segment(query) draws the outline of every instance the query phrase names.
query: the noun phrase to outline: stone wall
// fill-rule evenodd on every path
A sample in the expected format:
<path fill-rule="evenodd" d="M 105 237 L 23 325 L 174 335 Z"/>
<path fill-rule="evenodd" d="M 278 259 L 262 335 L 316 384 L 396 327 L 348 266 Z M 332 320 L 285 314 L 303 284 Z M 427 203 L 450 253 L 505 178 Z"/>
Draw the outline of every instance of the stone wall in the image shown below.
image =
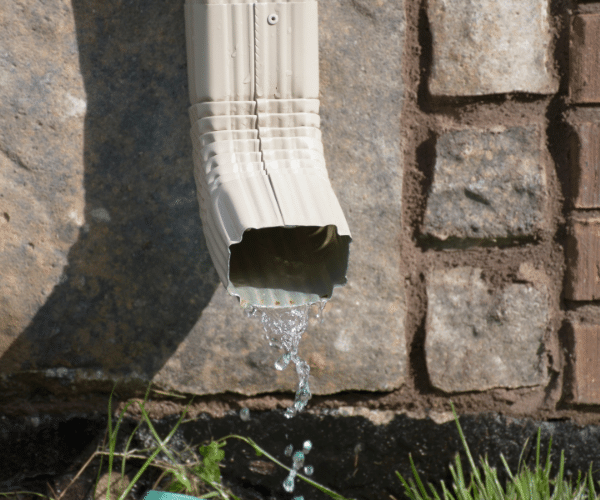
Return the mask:
<path fill-rule="evenodd" d="M 600 6 L 564 0 L 331 0 L 320 3 L 321 126 L 328 171 L 353 233 L 348 284 L 335 292 L 321 324 L 313 317 L 299 352 L 311 365 L 314 409 L 347 406 L 447 417 L 451 399 L 461 411 L 494 412 L 545 419 L 570 418 L 578 422 L 597 422 L 600 402 L 600 184 L 598 180 L 600 127 Z M 4 97 L 0 103 L 0 371 L 1 399 L 14 407 L 42 392 L 48 400 L 108 392 L 115 381 L 122 381 L 122 394 L 136 394 L 150 379 L 163 391 L 204 396 L 201 408 L 217 413 L 243 404 L 254 410 L 289 406 L 296 374 L 272 369 L 277 354 L 268 347 L 258 323 L 245 318 L 239 305 L 220 286 L 204 242 L 193 183 L 182 1 L 141 1 L 25 0 L 1 5 L 0 78 Z"/>

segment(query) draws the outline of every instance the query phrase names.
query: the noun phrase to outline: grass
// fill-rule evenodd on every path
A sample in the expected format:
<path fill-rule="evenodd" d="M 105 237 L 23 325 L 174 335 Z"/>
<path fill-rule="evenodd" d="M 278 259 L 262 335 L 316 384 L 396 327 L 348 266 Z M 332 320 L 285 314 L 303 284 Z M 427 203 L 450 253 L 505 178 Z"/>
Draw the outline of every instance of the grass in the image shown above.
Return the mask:
<path fill-rule="evenodd" d="M 160 437 L 152 424 L 144 405 L 148 398 L 150 390 L 150 384 L 142 401 L 131 400 L 127 402 L 113 427 L 112 410 L 112 392 L 108 404 L 108 425 L 102 445 L 93 453 L 60 495 L 52 491 L 52 497 L 29 491 L 0 493 L 0 498 L 27 494 L 51 500 L 61 500 L 96 458 L 99 462 L 92 499 L 105 500 L 98 493 L 104 459 L 108 461 L 106 500 L 126 500 L 137 482 L 148 468 L 158 469 L 160 474 L 151 488 L 187 494 L 202 499 L 240 500 L 222 481 L 220 470 L 225 456 L 224 448 L 229 440 L 240 440 L 252 447 L 258 456 L 264 456 L 283 469 L 289 471 L 289 467 L 279 461 L 250 438 L 234 434 L 213 440 L 197 448 L 188 446 L 179 453 L 169 444 L 183 420 L 189 408 L 190 402 L 175 425 L 164 439 Z M 535 468 L 531 471 L 522 460 L 527 444 L 523 448 L 516 474 L 512 473 L 503 455 L 499 456 L 509 478 L 504 488 L 500 483 L 496 469 L 489 465 L 487 457 L 480 459 L 480 470 L 476 465 L 468 446 L 453 405 L 453 413 L 461 441 L 469 463 L 470 475 L 468 487 L 459 454 L 450 466 L 453 483 L 449 489 L 442 481 L 440 494 L 431 483 L 425 487 L 409 454 L 409 458 L 413 477 L 407 480 L 396 471 L 407 497 L 411 500 L 598 500 L 592 476 L 592 464 L 583 479 L 580 472 L 574 485 L 564 477 L 565 464 L 564 452 L 561 452 L 558 474 L 552 479 L 550 457 L 551 439 L 544 466 L 540 463 L 541 429 L 537 434 Z M 134 403 L 139 406 L 142 418 L 127 440 L 123 451 L 116 452 L 117 438 L 126 412 Z M 133 439 L 140 426 L 145 423 L 154 439 L 154 446 L 146 449 L 130 449 Z M 301 474 L 296 474 L 299 478 L 336 500 L 349 500 L 339 494 Z M 145 461 L 130 482 L 125 473 L 128 460 L 132 459 Z"/>
<path fill-rule="evenodd" d="M 396 471 L 398 477 L 403 484 L 406 496 L 411 500 L 598 500 L 592 475 L 592 463 L 586 476 L 582 478 L 580 472 L 574 485 L 564 477 L 565 459 L 562 450 L 558 473 L 555 478 L 551 478 L 551 463 L 550 458 L 552 441 L 550 438 L 545 464 L 540 464 L 541 429 L 538 428 L 536 448 L 535 467 L 532 472 L 522 461 L 524 452 L 527 446 L 526 442 L 520 457 L 516 474 L 512 473 L 504 456 L 499 456 L 509 478 L 505 487 L 500 484 L 496 469 L 490 466 L 486 457 L 480 459 L 481 471 L 477 468 L 461 427 L 453 405 L 452 410 L 461 441 L 469 463 L 471 474 L 469 485 L 467 486 L 459 454 L 456 455 L 454 464 L 450 466 L 453 483 L 450 491 L 445 484 L 441 481 L 441 494 L 429 483 L 429 493 L 420 478 L 411 456 L 409 458 L 413 475 L 408 481 Z"/>
<path fill-rule="evenodd" d="M 151 386 L 149 385 L 142 402 L 131 400 L 126 403 L 113 428 L 112 413 L 112 399 L 114 388 L 110 396 L 108 406 L 108 426 L 102 445 L 92 454 L 62 493 L 50 496 L 28 491 L 0 492 L 0 498 L 27 494 L 50 500 L 61 500 L 96 458 L 100 459 L 92 498 L 101 500 L 98 492 L 104 459 L 108 459 L 108 483 L 106 487 L 106 500 L 127 500 L 134 486 L 148 468 L 152 467 L 161 471 L 151 489 L 157 489 L 195 496 L 200 499 L 219 498 L 223 500 L 240 500 L 232 491 L 223 484 L 220 472 L 221 463 L 225 456 L 224 448 L 229 440 L 240 440 L 252 447 L 257 455 L 265 457 L 289 472 L 290 468 L 282 463 L 251 439 L 243 436 L 233 434 L 212 441 L 198 447 L 198 451 L 189 446 L 180 452 L 169 446 L 169 442 L 175 434 L 183 420 L 192 402 L 188 404 L 175 425 L 164 439 L 160 437 L 152 424 L 144 405 L 148 398 Z M 126 442 L 124 451 L 116 452 L 117 437 L 126 412 L 133 404 L 137 404 L 142 415 L 142 419 L 136 426 Z M 148 449 L 130 449 L 134 436 L 143 423 L 147 424 L 155 442 L 155 447 Z M 316 488 L 335 500 L 349 500 L 339 494 L 297 472 L 296 477 Z M 145 460 L 132 480 L 127 482 L 125 472 L 128 459 Z M 120 461 L 120 474 L 114 474 L 115 462 Z M 123 485 L 115 495 L 114 484 Z M 158 457 L 162 453 L 167 460 Z"/>

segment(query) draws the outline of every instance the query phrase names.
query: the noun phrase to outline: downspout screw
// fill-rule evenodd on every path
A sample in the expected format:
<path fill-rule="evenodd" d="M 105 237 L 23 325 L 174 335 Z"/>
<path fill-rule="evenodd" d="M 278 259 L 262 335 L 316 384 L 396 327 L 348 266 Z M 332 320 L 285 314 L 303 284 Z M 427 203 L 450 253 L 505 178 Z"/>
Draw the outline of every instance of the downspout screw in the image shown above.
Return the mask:
<path fill-rule="evenodd" d="M 273 13 L 268 16 L 267 20 L 269 25 L 275 25 L 278 21 L 279 19 L 277 14 L 275 13 Z"/>

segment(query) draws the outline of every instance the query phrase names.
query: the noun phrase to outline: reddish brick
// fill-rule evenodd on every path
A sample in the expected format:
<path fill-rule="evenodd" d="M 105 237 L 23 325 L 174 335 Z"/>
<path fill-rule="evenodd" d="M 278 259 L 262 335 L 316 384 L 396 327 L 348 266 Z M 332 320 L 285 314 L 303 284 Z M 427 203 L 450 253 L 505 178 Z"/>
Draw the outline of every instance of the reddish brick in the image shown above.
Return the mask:
<path fill-rule="evenodd" d="M 584 404 L 600 404 L 600 325 L 585 324 L 579 323 L 572 323 L 573 347 L 572 395 L 575 403 Z"/>
<path fill-rule="evenodd" d="M 565 286 L 565 298 L 578 301 L 587 301 L 600 299 L 600 218 L 594 217 L 586 218 L 582 217 L 571 221 L 569 238 L 567 244 L 567 255 L 568 267 L 567 280 Z"/>
<path fill-rule="evenodd" d="M 574 17 L 571 27 L 570 52 L 570 95 L 573 102 L 584 103 L 600 103 L 600 13 L 593 14 L 581 14 Z"/>
<path fill-rule="evenodd" d="M 581 121 L 573 125 L 575 129 L 577 137 L 574 154 L 572 156 L 573 160 L 572 171 L 574 173 L 573 192 L 573 200 L 575 208 L 600 208 L 600 121 Z"/>

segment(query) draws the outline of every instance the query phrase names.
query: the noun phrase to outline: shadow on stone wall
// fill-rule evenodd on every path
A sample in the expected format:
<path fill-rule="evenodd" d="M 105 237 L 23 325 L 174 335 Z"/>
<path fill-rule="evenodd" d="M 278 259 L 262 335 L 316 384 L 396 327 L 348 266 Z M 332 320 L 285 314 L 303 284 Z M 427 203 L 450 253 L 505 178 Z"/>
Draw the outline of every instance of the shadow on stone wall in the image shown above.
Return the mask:
<path fill-rule="evenodd" d="M 218 285 L 218 277 L 208 254 L 200 222 L 193 178 L 189 130 L 183 1 L 118 0 L 114 2 L 73 0 L 80 64 L 87 95 L 84 142 L 86 223 L 70 251 L 62 279 L 27 328 L 0 358 L 3 371 L 33 371 L 59 367 L 99 370 L 110 378 L 130 375 L 150 378 L 162 367 L 195 324 Z"/>

